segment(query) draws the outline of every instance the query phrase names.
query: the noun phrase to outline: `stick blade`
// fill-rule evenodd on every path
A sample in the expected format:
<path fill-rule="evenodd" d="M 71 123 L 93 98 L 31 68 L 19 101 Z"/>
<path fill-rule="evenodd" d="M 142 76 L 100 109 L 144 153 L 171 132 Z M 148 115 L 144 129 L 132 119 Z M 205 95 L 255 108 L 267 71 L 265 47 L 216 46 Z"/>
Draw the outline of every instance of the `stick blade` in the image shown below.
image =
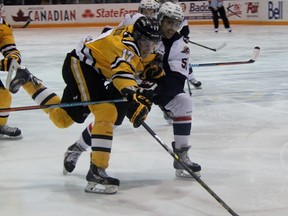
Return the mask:
<path fill-rule="evenodd" d="M 260 53 L 260 47 L 256 46 L 257 47 L 254 47 L 252 58 L 251 60 L 253 60 L 255 62 L 258 57 Z"/>
<path fill-rule="evenodd" d="M 227 44 L 225 41 L 224 43 L 220 45 L 220 46 L 215 49 L 216 52 L 225 47 Z"/>

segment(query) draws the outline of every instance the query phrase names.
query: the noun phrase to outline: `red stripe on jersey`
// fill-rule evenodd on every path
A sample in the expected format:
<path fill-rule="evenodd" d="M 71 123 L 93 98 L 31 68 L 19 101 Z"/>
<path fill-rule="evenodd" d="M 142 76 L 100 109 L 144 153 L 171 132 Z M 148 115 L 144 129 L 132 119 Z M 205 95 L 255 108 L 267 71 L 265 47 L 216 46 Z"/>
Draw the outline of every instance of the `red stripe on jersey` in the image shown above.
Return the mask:
<path fill-rule="evenodd" d="M 178 117 L 173 117 L 173 121 L 191 121 L 192 120 L 192 116 L 182 116 Z"/>

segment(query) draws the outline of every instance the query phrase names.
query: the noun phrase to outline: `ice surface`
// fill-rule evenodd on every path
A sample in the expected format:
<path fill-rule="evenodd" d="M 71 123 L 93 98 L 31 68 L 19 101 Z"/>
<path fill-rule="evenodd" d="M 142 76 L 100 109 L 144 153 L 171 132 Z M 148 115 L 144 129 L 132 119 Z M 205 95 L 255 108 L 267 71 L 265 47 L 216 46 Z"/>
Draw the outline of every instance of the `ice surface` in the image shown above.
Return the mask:
<path fill-rule="evenodd" d="M 216 53 L 191 44 L 191 63 L 202 63 L 232 61 L 246 61 L 252 57 L 253 48 L 258 45 L 261 49 L 260 55 L 255 64 L 194 68 L 195 75 L 203 84 L 203 90 L 193 90 L 193 130 L 190 140 L 193 147 L 190 155 L 192 159 L 202 165 L 202 180 L 238 214 L 248 216 L 281 216 L 288 215 L 288 49 L 287 38 L 288 26 L 233 26 L 233 32 L 229 33 L 222 29 L 216 35 L 211 26 L 191 26 L 191 40 L 214 48 L 227 41 L 227 46 Z M 89 167 L 89 152 L 83 153 L 74 172 L 66 176 L 62 175 L 63 155 L 69 145 L 75 141 L 85 127 L 93 118 L 89 118 L 83 125 L 74 125 L 67 129 L 57 129 L 41 110 L 11 113 L 9 122 L 10 126 L 17 126 L 22 130 L 24 139 L 16 141 L 0 141 L 0 216 L 77 216 L 81 215 L 126 216 L 132 215 L 151 216 L 217 216 L 230 215 L 198 182 L 175 179 L 172 165 L 173 159 L 153 138 L 144 128 L 134 129 L 127 120 L 115 131 L 115 135 L 108 174 L 121 180 L 121 184 L 116 195 L 86 194 L 84 190 L 86 183 L 85 177 Z M 83 35 L 98 35 L 101 28 L 31 29 L 14 29 L 17 44 L 23 55 L 23 63 L 52 90 L 61 95 L 64 84 L 61 77 L 62 64 L 66 54 L 74 48 Z M 148 124 L 169 147 L 173 139 L 171 126 L 167 125 L 158 107 L 154 106 L 147 120 Z M 24 106 L 35 104 L 23 90 L 14 96 L 12 106 Z M 0 80 L 5 80 L 5 76 L 2 72 Z"/>

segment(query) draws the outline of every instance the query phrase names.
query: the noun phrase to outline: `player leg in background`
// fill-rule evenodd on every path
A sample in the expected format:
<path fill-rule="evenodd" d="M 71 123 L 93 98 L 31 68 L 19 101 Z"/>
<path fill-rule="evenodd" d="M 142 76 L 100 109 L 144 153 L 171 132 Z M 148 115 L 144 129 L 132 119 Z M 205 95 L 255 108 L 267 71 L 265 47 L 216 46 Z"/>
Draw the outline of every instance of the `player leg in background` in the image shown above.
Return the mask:
<path fill-rule="evenodd" d="M 11 127 L 7 125 L 9 114 L 8 112 L 0 112 L 0 139 L 21 139 L 24 137 L 21 135 L 21 131 L 19 128 L 15 127 Z M 10 107 L 12 98 L 11 94 L 8 89 L 5 88 L 1 80 L 0 81 L 0 99 L 1 97 L 0 104 L 0 108 L 6 108 Z"/>
<path fill-rule="evenodd" d="M 223 6 L 218 9 L 219 13 L 220 16 L 223 21 L 223 22 L 225 29 L 227 29 L 228 32 L 232 32 L 232 29 L 230 28 L 230 24 L 226 14 L 224 6 Z"/>
<path fill-rule="evenodd" d="M 91 147 L 91 132 L 93 124 L 93 122 L 87 126 L 81 134 L 79 138 L 75 142 L 75 143 L 68 147 L 68 148 L 64 154 L 63 169 L 63 174 L 66 175 L 69 173 L 73 172 L 74 168 L 75 170 L 76 164 L 77 162 L 82 153 Z"/>
<path fill-rule="evenodd" d="M 60 97 L 53 92 L 42 84 L 42 82 L 32 74 L 26 69 L 18 69 L 15 77 L 11 80 L 10 87 L 10 92 L 14 93 L 18 92 L 19 88 L 22 86 L 35 102 L 40 105 L 59 104 L 61 101 Z M 64 109 L 57 107 L 59 108 L 43 109 L 44 112 L 48 114 L 50 119 L 57 127 L 62 128 L 66 128 L 72 125 L 74 122 Z"/>
<path fill-rule="evenodd" d="M 217 33 L 218 33 L 219 29 L 219 19 L 218 21 L 219 17 L 218 14 L 218 10 L 216 10 L 212 7 L 210 7 L 211 13 L 212 11 L 212 16 L 214 28 L 214 32 Z"/>
<path fill-rule="evenodd" d="M 173 150 L 192 171 L 200 177 L 201 166 L 198 164 L 190 160 L 188 153 L 191 147 L 189 144 L 189 140 L 192 126 L 192 99 L 189 95 L 185 93 L 181 93 L 172 99 L 164 108 L 171 113 L 173 120 L 173 126 L 174 140 L 172 143 Z M 192 178 L 192 176 L 184 171 L 183 167 L 182 167 L 175 159 L 173 165 L 176 170 L 176 176 L 182 178 Z"/>

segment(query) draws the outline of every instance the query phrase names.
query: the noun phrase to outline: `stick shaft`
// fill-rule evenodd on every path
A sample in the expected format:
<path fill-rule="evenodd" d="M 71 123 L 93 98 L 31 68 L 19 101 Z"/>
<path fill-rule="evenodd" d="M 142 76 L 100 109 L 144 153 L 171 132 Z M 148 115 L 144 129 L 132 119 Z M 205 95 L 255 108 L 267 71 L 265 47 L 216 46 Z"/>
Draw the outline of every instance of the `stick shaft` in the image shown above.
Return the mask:
<path fill-rule="evenodd" d="M 200 67 L 215 66 L 225 66 L 232 65 L 247 64 L 253 63 L 256 61 L 252 59 L 251 59 L 247 61 L 240 61 L 226 62 L 210 63 L 194 64 L 190 64 L 190 66 L 195 67 Z"/>
<path fill-rule="evenodd" d="M 214 48 L 211 48 L 201 44 L 194 42 L 190 40 L 189 39 L 189 43 L 191 43 L 200 47 L 208 49 L 215 52 L 218 51 Z"/>
<path fill-rule="evenodd" d="M 233 65 L 246 64 L 250 64 L 255 62 L 258 57 L 260 52 L 260 49 L 257 45 L 255 48 L 254 46 L 253 54 L 251 59 L 247 61 L 237 61 L 227 62 L 209 63 L 195 64 L 191 64 L 188 66 L 193 67 L 199 67 L 216 66 L 222 66 Z"/>
<path fill-rule="evenodd" d="M 26 106 L 18 107 L 4 108 L 0 108 L 0 112 L 7 112 L 31 110 L 42 109 L 48 109 L 60 107 L 59 108 L 69 107 L 82 106 L 86 106 L 94 104 L 107 103 L 115 103 L 124 102 L 128 100 L 126 98 L 122 98 L 122 99 L 109 100 L 101 101 L 91 101 L 81 102 L 63 103 L 58 104 L 42 105 L 38 105 Z"/>
<path fill-rule="evenodd" d="M 191 95 L 192 97 L 192 92 L 190 84 L 190 82 L 187 78 L 187 84 L 190 97 Z"/>
<path fill-rule="evenodd" d="M 142 122 L 142 126 L 154 137 L 157 141 L 173 158 L 192 176 L 193 176 L 198 183 L 212 196 L 217 200 L 219 204 L 220 204 L 233 216 L 238 216 L 238 214 L 231 209 L 213 190 L 199 177 L 180 159 L 182 158 L 180 158 L 167 146 L 158 136 L 145 122 Z"/>

